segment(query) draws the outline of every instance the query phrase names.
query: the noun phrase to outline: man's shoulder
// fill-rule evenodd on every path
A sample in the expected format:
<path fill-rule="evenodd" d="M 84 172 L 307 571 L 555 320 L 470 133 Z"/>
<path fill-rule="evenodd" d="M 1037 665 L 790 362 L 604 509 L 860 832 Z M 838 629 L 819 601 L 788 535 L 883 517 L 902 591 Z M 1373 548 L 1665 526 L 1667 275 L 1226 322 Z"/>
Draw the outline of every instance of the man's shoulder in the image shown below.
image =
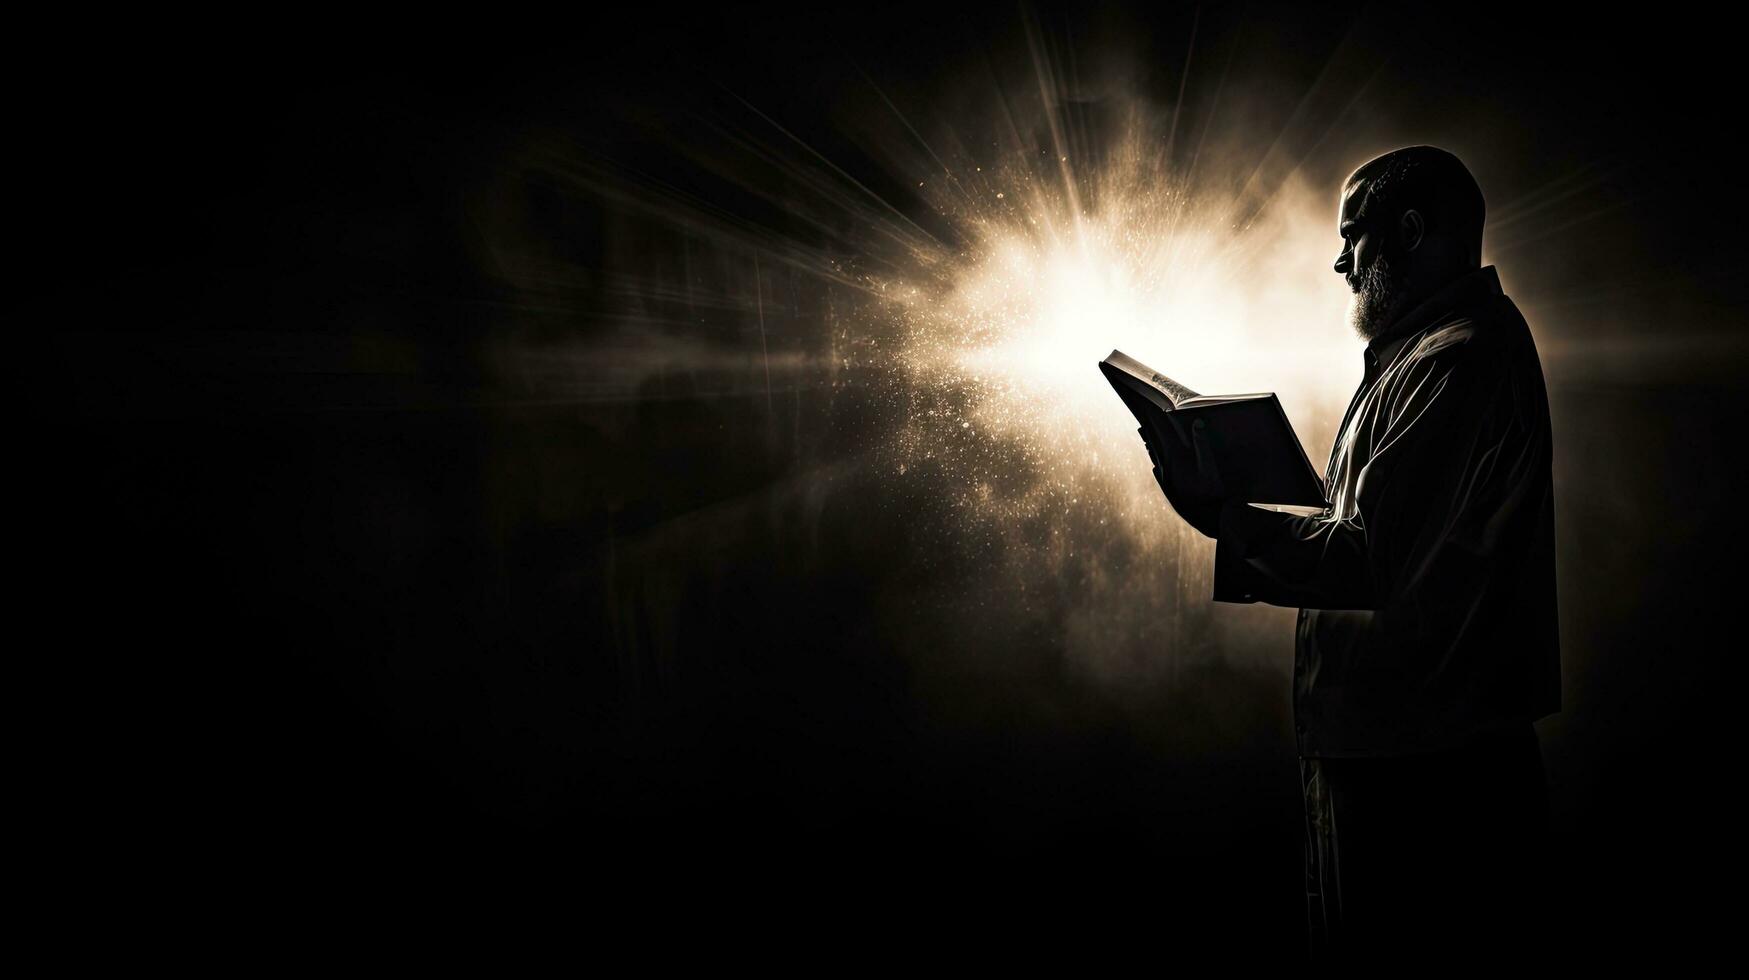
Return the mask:
<path fill-rule="evenodd" d="M 1485 356 L 1489 362 L 1501 366 L 1540 367 L 1534 341 L 1526 320 L 1512 299 L 1504 294 L 1495 294 L 1465 313 L 1465 319 L 1470 324 L 1472 335 L 1470 345 L 1474 350 L 1471 356 L 1479 359 Z"/>
<path fill-rule="evenodd" d="M 1401 337 L 1387 354 L 1388 374 L 1401 378 L 1407 376 L 1416 377 L 1455 366 L 1460 362 L 1474 360 L 1472 348 L 1476 346 L 1484 325 L 1471 316 L 1454 312 L 1437 318 L 1417 332 Z"/>
<path fill-rule="evenodd" d="M 1403 352 L 1402 360 L 1405 364 L 1430 361 L 1445 363 L 1461 360 L 1478 365 L 1513 358 L 1523 351 L 1530 341 L 1526 322 L 1511 299 L 1503 294 L 1494 294 L 1455 308 L 1438 318 L 1410 339 Z"/>
<path fill-rule="evenodd" d="M 1482 324 L 1472 316 L 1461 314 L 1453 314 L 1430 325 L 1414 338 L 1405 356 L 1410 359 L 1417 360 L 1435 357 L 1455 348 L 1467 348 L 1477 337 Z"/>

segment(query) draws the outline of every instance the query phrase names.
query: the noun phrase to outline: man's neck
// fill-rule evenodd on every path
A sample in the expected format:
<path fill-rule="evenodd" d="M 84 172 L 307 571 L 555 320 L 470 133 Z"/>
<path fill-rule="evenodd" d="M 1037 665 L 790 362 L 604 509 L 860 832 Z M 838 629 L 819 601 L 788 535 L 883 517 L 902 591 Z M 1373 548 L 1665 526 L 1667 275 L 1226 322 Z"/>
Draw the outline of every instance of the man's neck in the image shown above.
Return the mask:
<path fill-rule="evenodd" d="M 1377 350 L 1387 345 L 1420 322 L 1425 322 L 1429 304 L 1434 304 L 1447 295 L 1459 289 L 1460 285 L 1489 267 L 1476 266 L 1472 268 L 1458 267 L 1449 269 L 1441 274 L 1419 277 L 1420 283 L 1411 283 L 1404 299 L 1400 301 L 1388 324 L 1368 342 L 1368 347 Z"/>
<path fill-rule="evenodd" d="M 1472 274 L 1480 269 L 1480 264 L 1467 266 L 1463 265 L 1448 265 L 1438 269 L 1430 269 L 1413 277 L 1406 290 L 1406 296 L 1400 312 L 1405 313 L 1414 310 L 1422 304 L 1464 277 Z"/>

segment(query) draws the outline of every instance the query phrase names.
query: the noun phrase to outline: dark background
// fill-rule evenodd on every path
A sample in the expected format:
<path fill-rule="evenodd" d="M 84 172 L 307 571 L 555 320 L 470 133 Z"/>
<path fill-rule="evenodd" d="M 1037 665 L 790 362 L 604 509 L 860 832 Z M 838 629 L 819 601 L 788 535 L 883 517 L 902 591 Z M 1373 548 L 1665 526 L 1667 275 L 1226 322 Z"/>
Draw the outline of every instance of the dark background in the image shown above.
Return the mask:
<path fill-rule="evenodd" d="M 859 72 L 908 105 L 952 104 L 947 79 L 980 62 L 1009 78 L 1021 35 L 1017 9 L 623 11 L 560 24 L 522 13 L 404 24 L 310 11 L 295 22 L 227 27 L 159 19 L 37 34 L 54 70 L 11 73 L 21 100 L 10 324 L 43 354 L 24 367 L 32 452 L 49 475 L 46 506 L 20 517 L 44 548 L 35 618 L 46 623 L 48 743 L 72 752 L 48 770 L 55 818 L 125 881 L 203 881 L 216 895 L 309 896 L 321 908 L 497 910 L 539 893 L 548 911 L 588 905 L 587 928 L 744 927 L 787 944 L 830 934 L 880 948 L 936 934 L 1015 950 L 1046 942 L 1293 958 L 1301 936 L 1299 815 L 1286 680 L 1292 630 L 1272 638 L 1277 671 L 1190 648 L 1173 683 L 1119 697 L 1064 669 L 1055 618 L 965 612 L 981 559 L 940 544 L 952 523 L 924 483 L 896 484 L 858 461 L 891 420 L 880 405 L 798 368 L 781 380 L 789 430 L 772 434 L 767 391 L 710 368 L 657 371 L 624 392 L 605 323 L 628 317 L 624 275 L 671 269 L 732 251 L 599 191 L 636 178 L 676 188 L 755 236 L 848 257 L 861 226 L 824 227 L 771 204 L 748 162 L 729 178 L 706 165 L 723 143 L 685 115 L 731 114 L 742 97 L 919 223 L 935 220 L 918 196 L 855 137 Z M 1400 141 L 1460 144 L 1494 202 L 1581 175 L 1577 191 L 1489 239 L 1543 346 L 1556 432 L 1565 711 L 1540 724 L 1562 850 L 1546 908 L 1573 961 L 1704 943 L 1729 836 L 1731 595 L 1740 579 L 1726 491 L 1739 485 L 1743 338 L 1738 164 L 1726 146 L 1740 93 L 1721 34 L 1704 24 L 1593 20 L 1547 23 L 1471 9 L 1410 19 L 1347 7 L 1145 10 L 1035 11 L 1041 35 L 1086 61 L 1119 44 L 1159 63 L 1139 84 L 1170 100 L 1194 24 L 1197 92 L 1220 67 L 1256 83 L 1264 147 L 1326 71 L 1359 73 L 1308 105 L 1329 127 L 1291 130 L 1315 184 Z M 823 344 L 826 300 L 802 278 L 773 334 L 785 352 Z M 531 133 L 612 171 L 581 190 L 522 164 Z M 744 344 L 746 311 L 731 301 L 700 315 L 711 343 Z M 549 351 L 559 381 L 528 376 L 526 350 Z M 1376 70 L 1363 119 L 1346 114 L 1346 97 Z"/>

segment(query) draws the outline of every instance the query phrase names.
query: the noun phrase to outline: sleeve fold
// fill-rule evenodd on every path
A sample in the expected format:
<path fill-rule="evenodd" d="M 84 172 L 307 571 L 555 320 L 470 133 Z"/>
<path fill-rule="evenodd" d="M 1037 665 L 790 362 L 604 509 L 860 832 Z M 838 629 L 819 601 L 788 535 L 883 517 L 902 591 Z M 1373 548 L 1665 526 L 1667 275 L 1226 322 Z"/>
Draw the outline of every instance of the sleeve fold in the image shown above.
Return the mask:
<path fill-rule="evenodd" d="M 1493 397 L 1502 379 L 1471 351 L 1462 332 L 1454 340 L 1449 327 L 1431 348 L 1425 339 L 1400 368 L 1381 375 L 1353 419 L 1353 452 L 1365 451 L 1363 468 L 1349 480 L 1339 471 L 1331 510 L 1319 516 L 1296 517 L 1234 503 L 1223 509 L 1216 549 L 1213 600 L 1324 609 L 1377 609 L 1403 599 L 1443 563 L 1454 531 L 1466 523 L 1465 511 L 1499 441 Z"/>

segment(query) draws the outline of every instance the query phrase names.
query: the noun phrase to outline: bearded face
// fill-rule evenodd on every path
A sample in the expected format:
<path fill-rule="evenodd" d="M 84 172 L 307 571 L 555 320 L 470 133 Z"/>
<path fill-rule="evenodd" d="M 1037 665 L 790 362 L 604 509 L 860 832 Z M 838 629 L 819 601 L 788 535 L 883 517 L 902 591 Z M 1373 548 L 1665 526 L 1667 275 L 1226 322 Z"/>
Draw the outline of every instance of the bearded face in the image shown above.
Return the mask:
<path fill-rule="evenodd" d="M 1402 291 L 1400 278 L 1394 273 L 1385 257 L 1381 254 L 1370 266 L 1345 277 L 1352 292 L 1348 307 L 1349 324 L 1363 340 L 1370 341 L 1379 336 L 1388 325 L 1390 316 Z"/>

